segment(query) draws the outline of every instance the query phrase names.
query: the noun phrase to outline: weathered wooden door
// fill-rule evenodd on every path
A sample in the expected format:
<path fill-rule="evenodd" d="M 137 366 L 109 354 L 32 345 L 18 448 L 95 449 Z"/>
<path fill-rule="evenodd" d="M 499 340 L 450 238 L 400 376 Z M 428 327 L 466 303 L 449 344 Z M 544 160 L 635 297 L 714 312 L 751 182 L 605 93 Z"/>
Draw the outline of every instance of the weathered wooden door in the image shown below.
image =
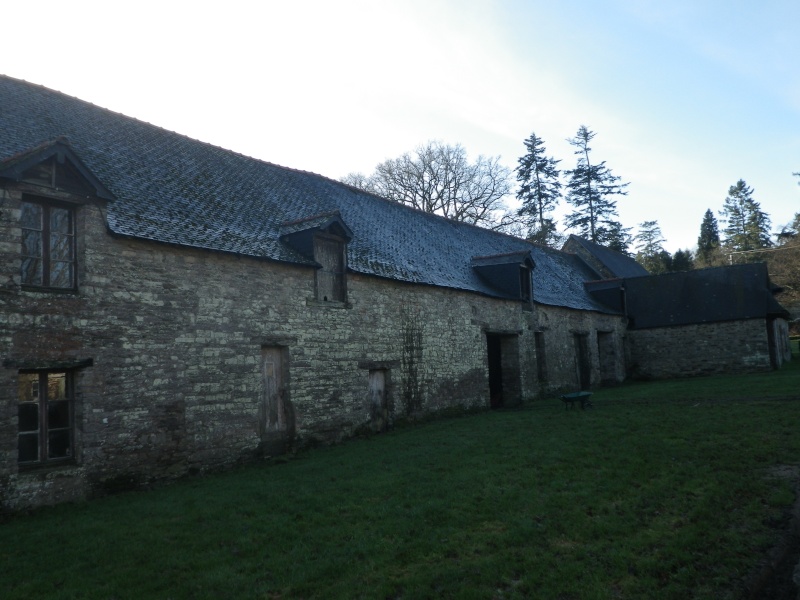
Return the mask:
<path fill-rule="evenodd" d="M 344 302 L 346 298 L 345 283 L 344 277 L 346 268 L 344 246 L 343 242 L 337 238 L 328 238 L 320 235 L 315 238 L 314 258 L 321 266 L 316 275 L 316 296 L 318 300 Z"/>
<path fill-rule="evenodd" d="M 264 432 L 286 431 L 287 427 L 286 411 L 284 400 L 285 393 L 284 380 L 284 368 L 283 359 L 284 349 L 280 347 L 263 347 L 262 352 L 263 411 L 262 424 Z"/>
<path fill-rule="evenodd" d="M 261 441 L 260 448 L 265 455 L 277 455 L 285 453 L 291 446 L 295 432 L 294 414 L 287 390 L 288 376 L 288 349 L 280 346 L 264 346 L 262 350 L 261 370 L 262 386 L 261 400 L 258 411 L 258 429 Z"/>
<path fill-rule="evenodd" d="M 369 380 L 368 382 L 370 413 L 372 429 L 378 431 L 384 431 L 388 426 L 388 404 L 386 396 L 386 371 L 382 369 L 369 370 Z"/>

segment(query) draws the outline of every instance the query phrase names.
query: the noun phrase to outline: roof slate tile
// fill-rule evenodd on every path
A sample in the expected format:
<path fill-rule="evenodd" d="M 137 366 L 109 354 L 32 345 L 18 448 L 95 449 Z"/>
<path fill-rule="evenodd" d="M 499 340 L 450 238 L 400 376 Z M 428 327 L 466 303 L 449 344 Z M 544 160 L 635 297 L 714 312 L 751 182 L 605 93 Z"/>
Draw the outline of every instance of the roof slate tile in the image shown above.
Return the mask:
<path fill-rule="evenodd" d="M 207 144 L 40 86 L 0 75 L 0 161 L 65 135 L 73 151 L 118 200 L 108 207 L 108 226 L 114 234 L 300 264 L 314 264 L 280 240 L 281 224 L 337 212 L 354 235 L 348 246 L 348 267 L 355 272 L 408 282 L 453 288 L 497 297 L 498 293 L 480 279 L 470 265 L 471 257 L 530 252 L 535 263 L 533 298 L 535 302 L 583 310 L 614 312 L 595 300 L 582 285 L 597 276 L 574 255 L 532 245 L 520 239 L 424 213 L 315 174 L 276 165 Z"/>

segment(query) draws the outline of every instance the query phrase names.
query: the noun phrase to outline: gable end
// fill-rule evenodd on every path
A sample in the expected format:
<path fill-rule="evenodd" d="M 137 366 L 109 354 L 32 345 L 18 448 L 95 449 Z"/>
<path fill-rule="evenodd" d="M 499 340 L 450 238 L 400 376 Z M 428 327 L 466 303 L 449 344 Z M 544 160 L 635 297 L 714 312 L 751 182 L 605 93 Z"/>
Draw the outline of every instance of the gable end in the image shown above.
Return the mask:
<path fill-rule="evenodd" d="M 86 197 L 94 197 L 113 202 L 115 197 L 86 166 L 70 146 L 66 138 L 58 138 L 30 150 L 16 155 L 0 162 L 0 178 Z"/>

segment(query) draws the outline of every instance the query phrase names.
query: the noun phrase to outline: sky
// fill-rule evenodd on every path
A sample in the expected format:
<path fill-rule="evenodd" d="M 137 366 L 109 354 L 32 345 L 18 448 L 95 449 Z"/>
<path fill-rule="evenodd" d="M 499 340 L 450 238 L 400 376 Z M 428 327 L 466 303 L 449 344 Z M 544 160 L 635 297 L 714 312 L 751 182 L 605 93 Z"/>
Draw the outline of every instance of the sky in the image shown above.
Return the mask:
<path fill-rule="evenodd" d="M 575 167 L 576 156 L 567 142 L 583 124 L 596 134 L 591 155 L 628 184 L 628 195 L 617 199 L 619 220 L 635 234 L 641 222 L 657 220 L 669 251 L 695 246 L 705 210 L 711 209 L 718 218 L 729 188 L 742 178 L 754 191 L 753 196 L 778 231 L 800 208 L 800 138 L 800 0 L 317 0 L 135 1 L 36 1 L 4 5 L 0 73 L 42 85 L 179 133 L 276 164 L 338 178 L 352 172 L 371 173 L 376 165 L 432 140 L 463 145 L 472 160 L 481 155 L 495 157 L 512 170 L 525 152 L 524 141 L 534 131 L 563 170 Z M 564 202 L 556 217 L 570 209 Z"/>

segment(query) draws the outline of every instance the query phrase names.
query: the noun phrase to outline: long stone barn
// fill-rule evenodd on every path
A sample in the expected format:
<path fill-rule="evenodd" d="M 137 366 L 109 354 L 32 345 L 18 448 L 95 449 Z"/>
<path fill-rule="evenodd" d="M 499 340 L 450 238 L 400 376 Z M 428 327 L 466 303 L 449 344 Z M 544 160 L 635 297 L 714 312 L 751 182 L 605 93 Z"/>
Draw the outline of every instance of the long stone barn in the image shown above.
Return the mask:
<path fill-rule="evenodd" d="M 314 174 L 282 167 L 209 145 L 33 84 L 0 75 L 0 509 L 7 510 L 77 499 L 214 469 L 316 443 L 329 443 L 434 413 L 514 406 L 555 394 L 622 382 L 629 373 L 663 378 L 696 372 L 773 368 L 786 358 L 785 313 L 775 301 L 765 270 L 733 284 L 750 302 L 724 315 L 723 322 L 705 320 L 673 323 L 663 317 L 646 322 L 650 276 L 629 258 L 572 237 L 564 252 L 536 246 L 519 239 L 423 213 Z M 703 340 L 703 368 L 686 371 L 686 339 Z"/>

